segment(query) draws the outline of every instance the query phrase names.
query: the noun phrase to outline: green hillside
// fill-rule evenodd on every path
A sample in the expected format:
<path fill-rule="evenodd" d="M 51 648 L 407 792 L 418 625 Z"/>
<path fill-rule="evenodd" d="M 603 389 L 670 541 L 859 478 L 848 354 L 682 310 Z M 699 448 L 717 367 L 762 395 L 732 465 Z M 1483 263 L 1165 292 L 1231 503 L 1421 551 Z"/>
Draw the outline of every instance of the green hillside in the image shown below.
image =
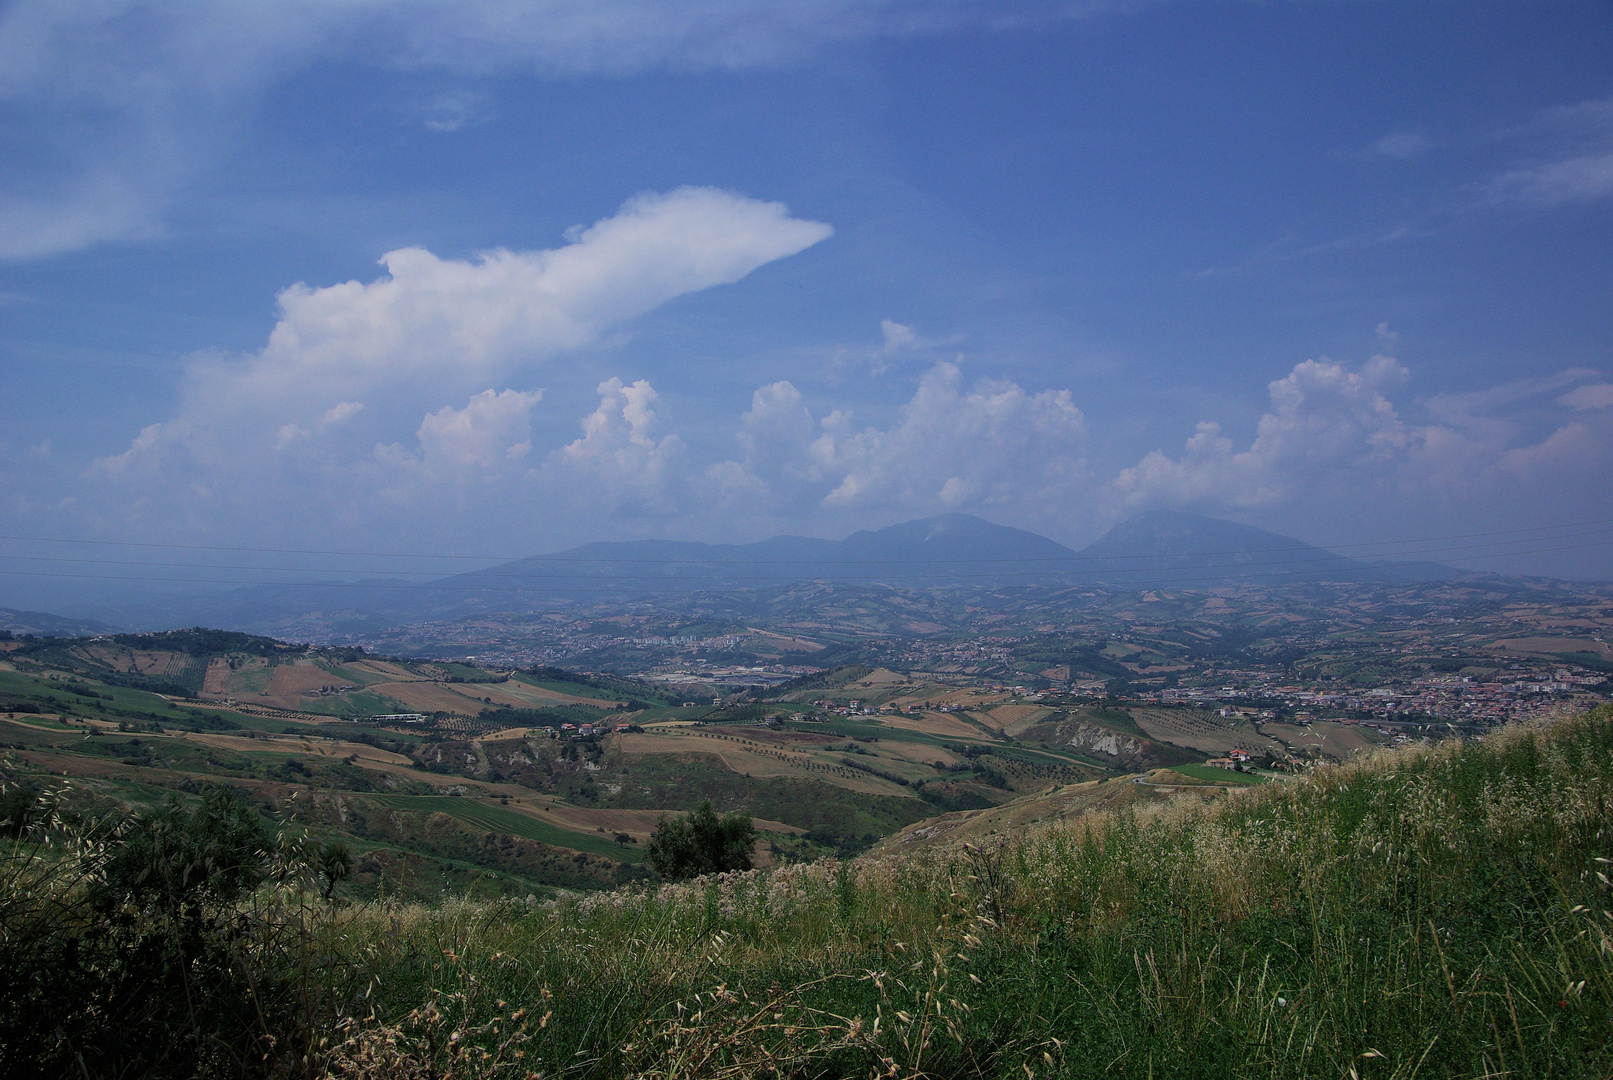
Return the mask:
<path fill-rule="evenodd" d="M 85 826 L 66 815 L 11 830 L 0 899 L 0 955 L 9 983 L 0 993 L 0 1065 L 8 1075 L 63 1075 L 79 1055 L 92 1075 L 411 1077 L 1383 1077 L 1607 1077 L 1613 1068 L 1613 921 L 1608 894 L 1613 855 L 1613 710 L 1389 753 L 1217 796 L 1143 802 L 964 843 L 928 847 L 539 902 L 458 900 L 423 906 L 385 902 L 325 904 L 305 850 L 276 849 L 254 894 L 164 909 L 136 890 L 111 908 L 87 902 L 105 893 L 99 859 L 117 865 L 117 843 L 74 845 Z M 148 1025 L 131 1045 L 109 1021 L 119 1008 Z"/>

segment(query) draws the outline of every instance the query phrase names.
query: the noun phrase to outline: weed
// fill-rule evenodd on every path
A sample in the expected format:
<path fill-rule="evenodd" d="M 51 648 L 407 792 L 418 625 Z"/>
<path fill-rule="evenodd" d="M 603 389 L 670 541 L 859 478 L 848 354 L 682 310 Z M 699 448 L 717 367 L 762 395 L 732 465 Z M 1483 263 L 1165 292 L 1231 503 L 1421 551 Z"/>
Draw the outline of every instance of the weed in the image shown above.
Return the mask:
<path fill-rule="evenodd" d="M 174 1026 L 215 1049 L 191 1058 L 192 1075 L 379 1077 L 1121 1077 L 1354 1078 L 1608 1076 L 1613 1068 L 1613 708 L 1592 714 L 1386 754 L 1206 801 L 1185 800 L 1156 809 L 1096 813 L 967 846 L 729 873 L 546 901 L 324 904 L 317 865 L 290 874 L 295 858 L 267 855 L 267 879 L 248 900 L 207 904 L 236 971 L 263 1005 L 251 1025 L 172 1013 Z M 92 940 L 78 897 L 94 890 L 111 836 L 62 830 L 47 853 L 31 824 L 3 867 L 0 918 L 7 968 L 18 985 L 66 960 L 66 951 L 24 947 L 30 926 L 41 940 Z M 7 1059 L 64 1062 L 62 1042 L 19 1024 L 7 1028 Z M 82 1002 L 106 1000 L 87 974 L 73 985 Z"/>

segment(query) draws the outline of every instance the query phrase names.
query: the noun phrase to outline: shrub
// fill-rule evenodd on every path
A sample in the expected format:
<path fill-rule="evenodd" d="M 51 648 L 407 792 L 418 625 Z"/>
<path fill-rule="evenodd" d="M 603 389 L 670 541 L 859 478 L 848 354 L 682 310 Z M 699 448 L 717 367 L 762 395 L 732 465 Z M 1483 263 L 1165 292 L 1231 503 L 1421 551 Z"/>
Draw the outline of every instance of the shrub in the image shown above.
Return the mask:
<path fill-rule="evenodd" d="M 263 880 L 270 839 L 255 815 L 231 788 L 220 786 L 207 791 L 198 807 L 189 810 L 175 796 L 159 808 L 132 817 L 107 861 L 100 900 L 110 907 L 127 902 L 154 903 L 172 913 L 195 913 L 206 903 L 229 904 Z"/>
<path fill-rule="evenodd" d="M 748 815 L 733 813 L 718 817 L 707 799 L 693 813 L 677 819 L 661 819 L 644 849 L 649 863 L 665 880 L 678 881 L 706 874 L 751 869 L 750 855 L 755 842 L 755 829 Z"/>
<path fill-rule="evenodd" d="M 127 1076 L 183 1078 L 264 1074 L 284 1063 L 275 1045 L 296 1026 L 280 974 L 285 968 L 267 924 L 245 918 L 237 904 L 266 878 L 272 845 L 254 813 L 228 788 L 214 788 L 190 807 L 177 799 L 114 823 L 109 820 L 58 820 L 35 813 L 28 827 L 0 852 L 0 1060 L 0 1074 L 8 1077 Z"/>
<path fill-rule="evenodd" d="M 38 819 L 42 811 L 38 789 L 28 784 L 12 784 L 0 791 L 0 836 L 16 839 L 21 837 L 28 827 Z"/>

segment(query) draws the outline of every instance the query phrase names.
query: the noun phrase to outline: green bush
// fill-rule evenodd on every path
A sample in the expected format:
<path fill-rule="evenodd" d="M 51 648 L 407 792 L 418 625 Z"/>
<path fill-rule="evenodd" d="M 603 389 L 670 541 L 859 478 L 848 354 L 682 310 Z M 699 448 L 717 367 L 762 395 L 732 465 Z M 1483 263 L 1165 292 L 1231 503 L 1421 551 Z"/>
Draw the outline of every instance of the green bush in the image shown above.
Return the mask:
<path fill-rule="evenodd" d="M 693 813 L 676 819 L 661 819 L 645 848 L 647 861 L 664 880 L 679 881 L 706 874 L 751 869 L 751 854 L 755 841 L 755 829 L 748 815 L 732 813 L 718 817 L 709 801 L 703 801 Z"/>
<path fill-rule="evenodd" d="M 271 842 L 255 814 L 231 788 L 219 786 L 206 791 L 199 806 L 188 808 L 175 796 L 156 809 L 135 815 L 121 831 L 106 862 L 98 899 L 108 908 L 124 904 L 154 904 L 168 912 L 197 918 L 206 905 L 228 905 L 262 881 Z"/>
<path fill-rule="evenodd" d="M 248 917 L 239 903 L 263 882 L 273 863 L 271 842 L 254 813 L 229 788 L 213 788 L 189 805 L 177 799 L 119 821 L 61 819 L 36 813 L 0 855 L 0 1065 L 0 1074 L 10 1078 L 83 1076 L 176 1078 L 263 1075 L 283 1065 L 288 1034 L 300 1028 L 284 977 L 298 962 L 278 951 L 288 942 L 269 922 Z"/>

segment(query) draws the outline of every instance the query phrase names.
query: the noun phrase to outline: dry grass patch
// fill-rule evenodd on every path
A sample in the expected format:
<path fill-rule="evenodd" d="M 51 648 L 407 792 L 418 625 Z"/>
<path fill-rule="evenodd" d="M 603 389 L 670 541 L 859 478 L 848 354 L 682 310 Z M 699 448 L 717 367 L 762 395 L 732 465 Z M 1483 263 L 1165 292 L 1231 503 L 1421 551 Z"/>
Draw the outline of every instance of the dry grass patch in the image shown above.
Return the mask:
<path fill-rule="evenodd" d="M 283 703 L 294 704 L 298 698 L 310 692 L 328 687 L 357 684 L 344 676 L 331 672 L 309 660 L 305 659 L 273 666 L 267 694 Z"/>
<path fill-rule="evenodd" d="M 1065 824 L 1088 813 L 1117 811 L 1152 806 L 1178 797 L 1198 798 L 1197 793 L 1172 791 L 1133 783 L 1130 778 L 1116 778 L 1056 786 L 1035 795 L 1024 796 L 996 807 L 953 812 L 915 823 L 879 842 L 869 855 L 876 856 L 983 839 L 989 836 L 1021 832 L 1033 825 Z"/>
<path fill-rule="evenodd" d="M 910 676 L 892 671 L 884 668 L 877 668 L 852 685 L 861 688 L 875 688 L 893 685 L 901 685 L 910 682 Z"/>
<path fill-rule="evenodd" d="M 974 711 L 993 727 L 1005 732 L 1026 727 L 1051 711 L 1042 706 L 1031 704 L 1005 704 L 982 709 L 978 708 Z"/>
<path fill-rule="evenodd" d="M 1604 642 L 1589 638 L 1559 637 L 1528 637 L 1503 639 L 1495 642 L 1489 648 L 1500 652 L 1547 654 L 1581 652 L 1590 653 L 1613 659 L 1613 647 Z"/>
<path fill-rule="evenodd" d="M 471 697 L 469 691 L 459 692 L 451 685 L 419 681 L 378 683 L 371 690 L 388 698 L 397 701 L 409 711 L 430 713 L 440 712 L 472 717 L 487 705 L 478 698 Z M 475 690 L 482 690 L 482 686 L 475 686 Z"/>
<path fill-rule="evenodd" d="M 981 737 L 982 733 L 977 727 L 954 715 L 936 712 L 927 712 L 920 714 L 898 714 L 882 717 L 889 726 L 944 737 L 953 737 L 973 740 Z"/>
<path fill-rule="evenodd" d="M 228 660 L 221 658 L 213 658 L 208 663 L 204 676 L 200 696 L 207 698 L 221 698 L 230 695 L 230 679 L 231 671 Z"/>
<path fill-rule="evenodd" d="M 624 704 L 624 701 L 595 698 L 571 694 L 515 680 L 497 685 L 500 690 L 511 698 L 511 704 L 517 707 L 556 705 L 577 705 L 605 709 Z"/>
<path fill-rule="evenodd" d="M 655 732 L 633 733 L 616 736 L 617 744 L 624 753 L 647 754 L 669 754 L 696 753 L 716 757 L 728 770 L 753 777 L 786 777 L 818 780 L 860 793 L 908 798 L 914 797 L 910 790 L 893 782 L 839 764 L 837 755 L 818 757 L 790 752 L 747 747 L 717 735 L 685 729 L 686 733 Z"/>
<path fill-rule="evenodd" d="M 1261 734 L 1249 721 L 1236 717 L 1221 718 L 1210 710 L 1189 710 L 1134 708 L 1128 710 L 1136 723 L 1150 738 L 1197 750 L 1207 754 L 1223 754 L 1234 749 L 1271 752 L 1284 749 L 1279 742 Z"/>
<path fill-rule="evenodd" d="M 1346 760 L 1360 753 L 1381 748 L 1390 742 L 1391 738 L 1369 728 L 1319 721 L 1306 726 L 1265 722 L 1261 728 L 1262 732 L 1285 743 L 1295 752 L 1313 752 L 1338 760 Z"/>

